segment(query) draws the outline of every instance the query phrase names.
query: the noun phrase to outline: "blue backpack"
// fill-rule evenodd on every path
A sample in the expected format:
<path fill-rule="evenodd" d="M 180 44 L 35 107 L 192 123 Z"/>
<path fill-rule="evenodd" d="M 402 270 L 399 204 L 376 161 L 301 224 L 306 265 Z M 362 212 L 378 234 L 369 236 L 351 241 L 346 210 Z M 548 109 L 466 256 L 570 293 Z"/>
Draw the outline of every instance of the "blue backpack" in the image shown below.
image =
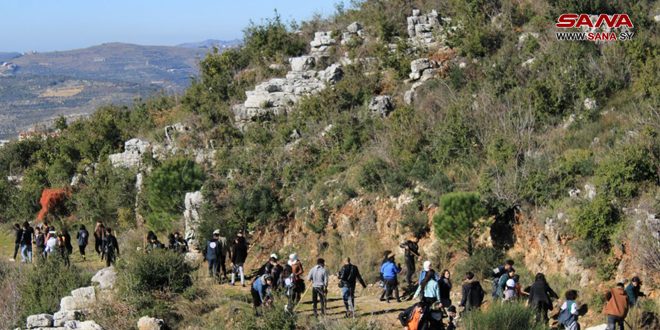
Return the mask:
<path fill-rule="evenodd" d="M 563 325 L 566 326 L 570 325 L 575 319 L 575 314 L 574 316 L 571 312 L 572 307 L 576 303 L 571 301 L 567 301 L 567 308 L 561 311 L 558 318 L 558 322 Z"/>

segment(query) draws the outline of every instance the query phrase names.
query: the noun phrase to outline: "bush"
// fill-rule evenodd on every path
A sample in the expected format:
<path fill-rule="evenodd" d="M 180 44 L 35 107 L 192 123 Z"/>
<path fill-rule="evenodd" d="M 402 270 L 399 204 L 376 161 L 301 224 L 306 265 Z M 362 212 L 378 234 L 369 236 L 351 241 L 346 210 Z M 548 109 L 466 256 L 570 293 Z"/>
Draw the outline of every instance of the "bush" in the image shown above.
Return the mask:
<path fill-rule="evenodd" d="M 481 222 L 480 219 L 486 215 L 486 210 L 482 203 L 478 194 L 473 192 L 456 192 L 443 195 L 440 200 L 440 206 L 441 210 L 435 215 L 433 222 L 437 237 L 442 241 L 458 245 L 470 255 L 472 255 L 474 242 L 477 237 L 481 234 L 481 230 L 488 226 L 487 222 Z"/>
<path fill-rule="evenodd" d="M 428 223 L 428 217 L 426 213 L 422 211 L 420 211 L 417 203 L 413 203 L 407 207 L 404 211 L 402 217 L 404 218 L 400 221 L 400 225 L 407 229 L 410 233 L 414 235 L 415 237 L 420 238 L 426 235 L 430 229 Z"/>
<path fill-rule="evenodd" d="M 495 266 L 500 264 L 504 258 L 504 254 L 499 250 L 492 248 L 477 249 L 470 257 L 463 259 L 456 265 L 455 270 L 458 278 L 462 278 L 469 271 L 474 273 L 479 279 L 489 279 Z"/>
<path fill-rule="evenodd" d="M 264 312 L 261 317 L 255 317 L 252 309 L 244 312 L 244 322 L 241 322 L 240 327 L 241 329 L 252 330 L 268 330 L 272 329 L 291 330 L 298 329 L 297 324 L 297 314 L 285 311 L 283 299 L 276 299 L 275 302 L 271 308 L 263 308 Z"/>
<path fill-rule="evenodd" d="M 617 198 L 628 199 L 636 196 L 641 182 L 647 180 L 657 180 L 657 174 L 654 170 L 654 166 L 650 158 L 642 147 L 637 145 L 628 145 L 614 151 L 611 156 L 601 163 L 596 171 L 596 182 L 604 191 L 608 196 Z"/>
<path fill-rule="evenodd" d="M 541 330 L 549 329 L 546 325 L 535 321 L 535 311 L 521 303 L 497 303 L 490 306 L 489 310 L 469 312 L 463 320 L 464 329 L 469 330 L 496 329 L 518 329 Z"/>
<path fill-rule="evenodd" d="M 38 261 L 34 267 L 28 268 L 19 279 L 21 320 L 30 315 L 45 313 L 53 313 L 59 310 L 60 298 L 70 295 L 71 290 L 89 285 L 91 277 L 88 273 L 82 271 L 73 265 L 69 267 L 65 266 L 63 260 L 56 254 L 43 261 Z"/>
<path fill-rule="evenodd" d="M 575 217 L 572 226 L 576 234 L 581 238 L 592 242 L 601 248 L 605 249 L 609 249 L 611 236 L 616 230 L 620 220 L 619 210 L 611 204 L 603 195 L 598 195 L 593 201 L 587 202 L 579 207 L 575 213 Z"/>

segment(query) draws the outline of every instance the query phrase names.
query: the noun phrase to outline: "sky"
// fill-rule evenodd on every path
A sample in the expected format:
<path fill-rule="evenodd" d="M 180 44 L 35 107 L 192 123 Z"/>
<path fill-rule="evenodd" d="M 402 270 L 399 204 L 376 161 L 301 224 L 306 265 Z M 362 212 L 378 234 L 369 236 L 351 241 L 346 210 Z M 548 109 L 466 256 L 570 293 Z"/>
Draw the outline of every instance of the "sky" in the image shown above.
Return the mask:
<path fill-rule="evenodd" d="M 258 23 L 267 18 L 273 18 L 275 8 L 286 22 L 294 19 L 299 22 L 312 17 L 316 13 L 327 16 L 334 12 L 335 4 L 343 0 L 3 0 L 0 4 L 0 51 L 13 51 L 17 52 L 36 51 L 40 52 L 83 48 L 108 42 L 122 42 L 149 45 L 174 45 L 187 42 L 195 42 L 211 39 L 229 40 L 241 38 L 243 28 L 247 26 L 251 20 Z"/>

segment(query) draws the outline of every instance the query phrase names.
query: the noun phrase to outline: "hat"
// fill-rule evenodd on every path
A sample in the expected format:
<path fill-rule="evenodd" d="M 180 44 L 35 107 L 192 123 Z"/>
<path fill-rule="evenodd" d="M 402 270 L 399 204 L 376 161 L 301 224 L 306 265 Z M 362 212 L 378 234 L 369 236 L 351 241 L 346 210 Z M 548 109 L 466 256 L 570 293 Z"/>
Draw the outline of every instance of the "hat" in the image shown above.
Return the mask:
<path fill-rule="evenodd" d="M 514 288 L 516 285 L 515 281 L 512 279 L 508 279 L 506 282 L 506 286 L 512 288 Z"/>
<path fill-rule="evenodd" d="M 393 259 L 395 256 L 395 254 L 393 253 L 389 253 L 391 254 L 388 254 L 387 258 L 389 259 Z"/>
<path fill-rule="evenodd" d="M 220 231 L 221 230 L 217 229 L 213 231 L 213 235 L 220 235 Z"/>
<path fill-rule="evenodd" d="M 298 259 L 297 254 L 293 253 L 289 255 L 289 260 L 294 261 Z"/>
<path fill-rule="evenodd" d="M 277 254 L 274 253 L 270 255 L 270 258 L 273 258 L 277 260 L 278 258 Z"/>
<path fill-rule="evenodd" d="M 431 261 L 427 260 L 425 262 L 424 260 L 423 266 L 423 270 L 427 272 L 430 271 L 431 267 Z"/>

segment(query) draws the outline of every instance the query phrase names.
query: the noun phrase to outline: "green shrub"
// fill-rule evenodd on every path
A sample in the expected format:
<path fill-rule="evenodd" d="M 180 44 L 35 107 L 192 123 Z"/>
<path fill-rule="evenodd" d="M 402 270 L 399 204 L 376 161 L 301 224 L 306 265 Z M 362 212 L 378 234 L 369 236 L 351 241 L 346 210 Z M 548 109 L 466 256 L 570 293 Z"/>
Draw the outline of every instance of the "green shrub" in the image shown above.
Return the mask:
<path fill-rule="evenodd" d="M 601 248 L 608 249 L 610 244 L 610 237 L 617 229 L 620 219 L 619 210 L 609 202 L 605 196 L 599 195 L 594 200 L 586 202 L 579 206 L 575 212 L 575 216 L 572 227 L 577 235 L 581 238 L 592 242 Z"/>
<path fill-rule="evenodd" d="M 400 225 L 407 229 L 410 233 L 414 235 L 415 237 L 420 238 L 426 235 L 430 229 L 428 223 L 428 217 L 426 212 L 420 211 L 417 203 L 412 203 L 404 209 Z"/>
<path fill-rule="evenodd" d="M 461 278 L 468 272 L 473 272 L 479 279 L 488 279 L 491 277 L 493 268 L 501 263 L 504 258 L 504 254 L 499 250 L 492 248 L 485 248 L 483 249 L 477 249 L 470 257 L 462 259 L 455 267 L 455 271 L 457 278 Z M 483 288 L 487 288 L 485 284 Z"/>
<path fill-rule="evenodd" d="M 244 312 L 242 318 L 244 321 L 240 323 L 240 328 L 248 330 L 268 330 L 272 329 L 293 330 L 298 329 L 297 324 L 297 314 L 287 312 L 284 308 L 285 300 L 275 298 L 275 302 L 271 308 L 263 308 L 263 315 L 260 317 L 255 317 L 252 309 Z"/>
<path fill-rule="evenodd" d="M 596 171 L 596 182 L 607 196 L 628 199 L 636 196 L 641 182 L 648 180 L 657 180 L 657 173 L 654 169 L 652 160 L 646 153 L 642 147 L 637 145 L 628 145 L 615 149 L 612 155 L 603 161 L 598 167 Z"/>
<path fill-rule="evenodd" d="M 498 329 L 518 329 L 541 330 L 549 329 L 546 325 L 535 321 L 535 311 L 521 303 L 495 303 L 484 311 L 476 311 L 468 313 L 463 320 L 464 329 L 469 330 Z"/>
<path fill-rule="evenodd" d="M 441 241 L 459 246 L 470 255 L 473 253 L 474 241 L 481 233 L 483 229 L 489 225 L 487 221 L 480 221 L 486 215 L 486 211 L 480 199 L 479 194 L 472 192 L 454 192 L 443 195 L 440 200 L 440 211 L 435 215 L 433 220 L 434 228 L 437 236 Z"/>
<path fill-rule="evenodd" d="M 19 278 L 20 302 L 21 318 L 24 319 L 29 315 L 45 313 L 53 313 L 59 310 L 59 304 L 61 298 L 69 295 L 72 290 L 89 285 L 91 276 L 73 265 L 69 267 L 65 266 L 63 261 L 58 254 L 54 254 L 44 261 L 38 260 L 35 266 L 25 269 L 23 275 Z"/>

